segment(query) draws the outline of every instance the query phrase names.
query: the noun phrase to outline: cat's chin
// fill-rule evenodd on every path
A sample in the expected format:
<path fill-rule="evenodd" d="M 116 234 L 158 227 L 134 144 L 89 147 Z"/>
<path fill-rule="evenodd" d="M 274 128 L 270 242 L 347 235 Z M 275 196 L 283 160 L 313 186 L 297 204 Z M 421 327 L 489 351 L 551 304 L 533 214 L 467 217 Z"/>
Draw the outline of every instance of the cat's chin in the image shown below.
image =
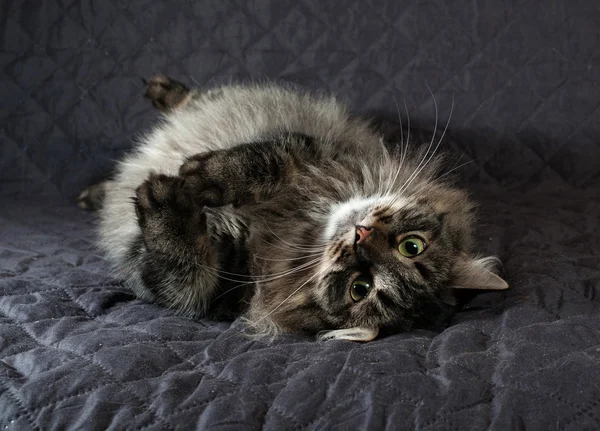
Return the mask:
<path fill-rule="evenodd" d="M 338 340 L 343 340 L 359 342 L 368 342 L 374 340 L 377 336 L 379 332 L 379 328 L 368 328 L 356 327 L 354 328 L 341 329 L 321 332 L 317 335 L 317 340 L 321 341 Z"/>

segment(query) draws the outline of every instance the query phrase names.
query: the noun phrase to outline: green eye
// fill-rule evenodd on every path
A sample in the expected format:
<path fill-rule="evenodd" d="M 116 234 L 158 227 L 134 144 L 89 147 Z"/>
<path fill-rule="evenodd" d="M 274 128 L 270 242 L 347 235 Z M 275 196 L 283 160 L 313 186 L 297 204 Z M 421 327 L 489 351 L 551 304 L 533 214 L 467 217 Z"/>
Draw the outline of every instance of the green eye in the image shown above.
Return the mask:
<path fill-rule="evenodd" d="M 366 297 L 370 291 L 372 286 L 372 280 L 370 276 L 366 275 L 360 275 L 354 279 L 350 288 L 350 295 L 353 301 L 357 302 L 360 301 Z"/>
<path fill-rule="evenodd" d="M 402 240 L 398 247 L 400 254 L 406 257 L 412 257 L 416 256 L 420 254 L 425 250 L 426 246 L 425 242 L 420 238 L 416 236 L 409 236 Z"/>

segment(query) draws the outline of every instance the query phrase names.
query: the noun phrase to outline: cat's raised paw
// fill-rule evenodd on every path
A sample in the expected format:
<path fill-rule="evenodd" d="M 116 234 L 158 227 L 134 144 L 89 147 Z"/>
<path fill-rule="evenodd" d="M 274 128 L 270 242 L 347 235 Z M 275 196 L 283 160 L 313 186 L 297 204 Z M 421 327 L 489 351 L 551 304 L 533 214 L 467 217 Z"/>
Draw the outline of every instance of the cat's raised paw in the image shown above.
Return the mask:
<path fill-rule="evenodd" d="M 213 151 L 206 153 L 195 155 L 182 164 L 179 170 L 179 175 L 185 178 L 187 186 L 194 198 L 199 204 L 211 207 L 218 207 L 234 202 L 233 198 L 229 196 L 232 184 L 228 160 L 224 151 Z"/>
<path fill-rule="evenodd" d="M 175 108 L 183 106 L 188 101 L 189 89 L 182 83 L 163 75 L 155 75 L 149 81 L 143 80 L 146 86 L 146 91 L 144 96 L 150 99 L 154 107 L 164 112 L 167 112 Z"/>
<path fill-rule="evenodd" d="M 174 244 L 193 244 L 198 237 L 206 233 L 206 216 L 202 207 L 196 205 L 186 188 L 185 182 L 182 178 L 169 176 L 161 174 L 151 174 L 149 178 L 136 189 L 136 196 L 134 200 L 137 219 L 147 247 L 165 249 Z"/>

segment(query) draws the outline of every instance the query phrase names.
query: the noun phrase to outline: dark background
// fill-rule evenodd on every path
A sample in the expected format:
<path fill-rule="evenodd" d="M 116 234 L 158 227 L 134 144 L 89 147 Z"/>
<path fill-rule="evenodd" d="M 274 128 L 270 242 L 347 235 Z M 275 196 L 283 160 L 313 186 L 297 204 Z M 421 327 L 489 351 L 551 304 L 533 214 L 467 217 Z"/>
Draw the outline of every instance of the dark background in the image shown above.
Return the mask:
<path fill-rule="evenodd" d="M 405 100 L 413 120 L 430 125 L 435 115 L 427 83 L 437 99 L 442 122 L 448 118 L 453 96 L 455 103 L 450 130 L 466 132 L 459 152 L 465 151 L 463 161 L 474 160 L 462 172 L 477 183 L 501 181 L 503 185 L 521 186 L 548 180 L 568 186 L 597 186 L 599 181 L 600 67 L 600 8 L 596 1 L 470 1 L 325 1 L 144 1 L 12 0 L 2 2 L 1 96 L 0 179 L 6 181 L 28 181 L 44 185 L 70 199 L 83 186 L 107 173 L 140 132 L 146 131 L 154 115 L 147 101 L 142 99 L 141 78 L 164 72 L 191 85 L 208 86 L 240 79 L 280 79 L 339 94 L 355 111 L 397 120 L 396 103 L 402 108 Z M 518 170 L 512 166 L 515 156 L 522 161 Z"/>
<path fill-rule="evenodd" d="M 242 1 L 3 0 L 0 11 L 0 429 L 96 428 L 315 429 L 595 429 L 600 428 L 600 147 L 600 3 L 595 0 L 565 1 Z M 134 300 L 93 245 L 94 216 L 74 208 L 73 199 L 81 188 L 109 174 L 116 161 L 158 116 L 142 96 L 142 78 L 161 72 L 192 85 L 207 86 L 238 80 L 280 79 L 339 94 L 356 111 L 393 123 L 406 102 L 413 123 L 430 128 L 435 116 L 429 85 L 439 105 L 440 123 L 446 124 L 454 99 L 450 141 L 443 146 L 464 164 L 459 173 L 481 203 L 480 250 L 501 257 L 511 290 L 481 294 L 472 300 L 444 332 L 416 331 L 389 337 L 364 345 L 342 342 L 319 344 L 301 336 L 285 336 L 268 345 L 241 337 L 239 323 L 191 322 L 159 307 Z"/>

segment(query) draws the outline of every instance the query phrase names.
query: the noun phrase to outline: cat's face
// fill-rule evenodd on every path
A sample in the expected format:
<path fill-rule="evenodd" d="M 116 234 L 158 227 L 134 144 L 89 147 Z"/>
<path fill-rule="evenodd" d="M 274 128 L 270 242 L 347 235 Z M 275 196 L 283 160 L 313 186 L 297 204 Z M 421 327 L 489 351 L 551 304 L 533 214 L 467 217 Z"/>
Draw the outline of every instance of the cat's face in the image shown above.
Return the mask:
<path fill-rule="evenodd" d="M 332 207 L 323 218 L 302 216 L 290 221 L 289 228 L 278 232 L 267 242 L 276 247 L 268 253 L 282 257 L 262 267 L 262 271 L 274 274 L 290 272 L 277 280 L 278 289 L 269 289 L 266 282 L 255 298 L 251 312 L 256 317 L 268 315 L 272 322 L 286 330 L 316 332 L 325 331 L 324 338 L 341 338 L 366 341 L 374 338 L 382 327 L 390 327 L 403 330 L 409 329 L 422 303 L 440 297 L 452 287 L 505 289 L 506 283 L 486 268 L 486 260 L 476 260 L 470 257 L 473 206 L 464 193 L 452 188 L 431 185 L 414 194 L 401 197 L 358 197 Z"/>

